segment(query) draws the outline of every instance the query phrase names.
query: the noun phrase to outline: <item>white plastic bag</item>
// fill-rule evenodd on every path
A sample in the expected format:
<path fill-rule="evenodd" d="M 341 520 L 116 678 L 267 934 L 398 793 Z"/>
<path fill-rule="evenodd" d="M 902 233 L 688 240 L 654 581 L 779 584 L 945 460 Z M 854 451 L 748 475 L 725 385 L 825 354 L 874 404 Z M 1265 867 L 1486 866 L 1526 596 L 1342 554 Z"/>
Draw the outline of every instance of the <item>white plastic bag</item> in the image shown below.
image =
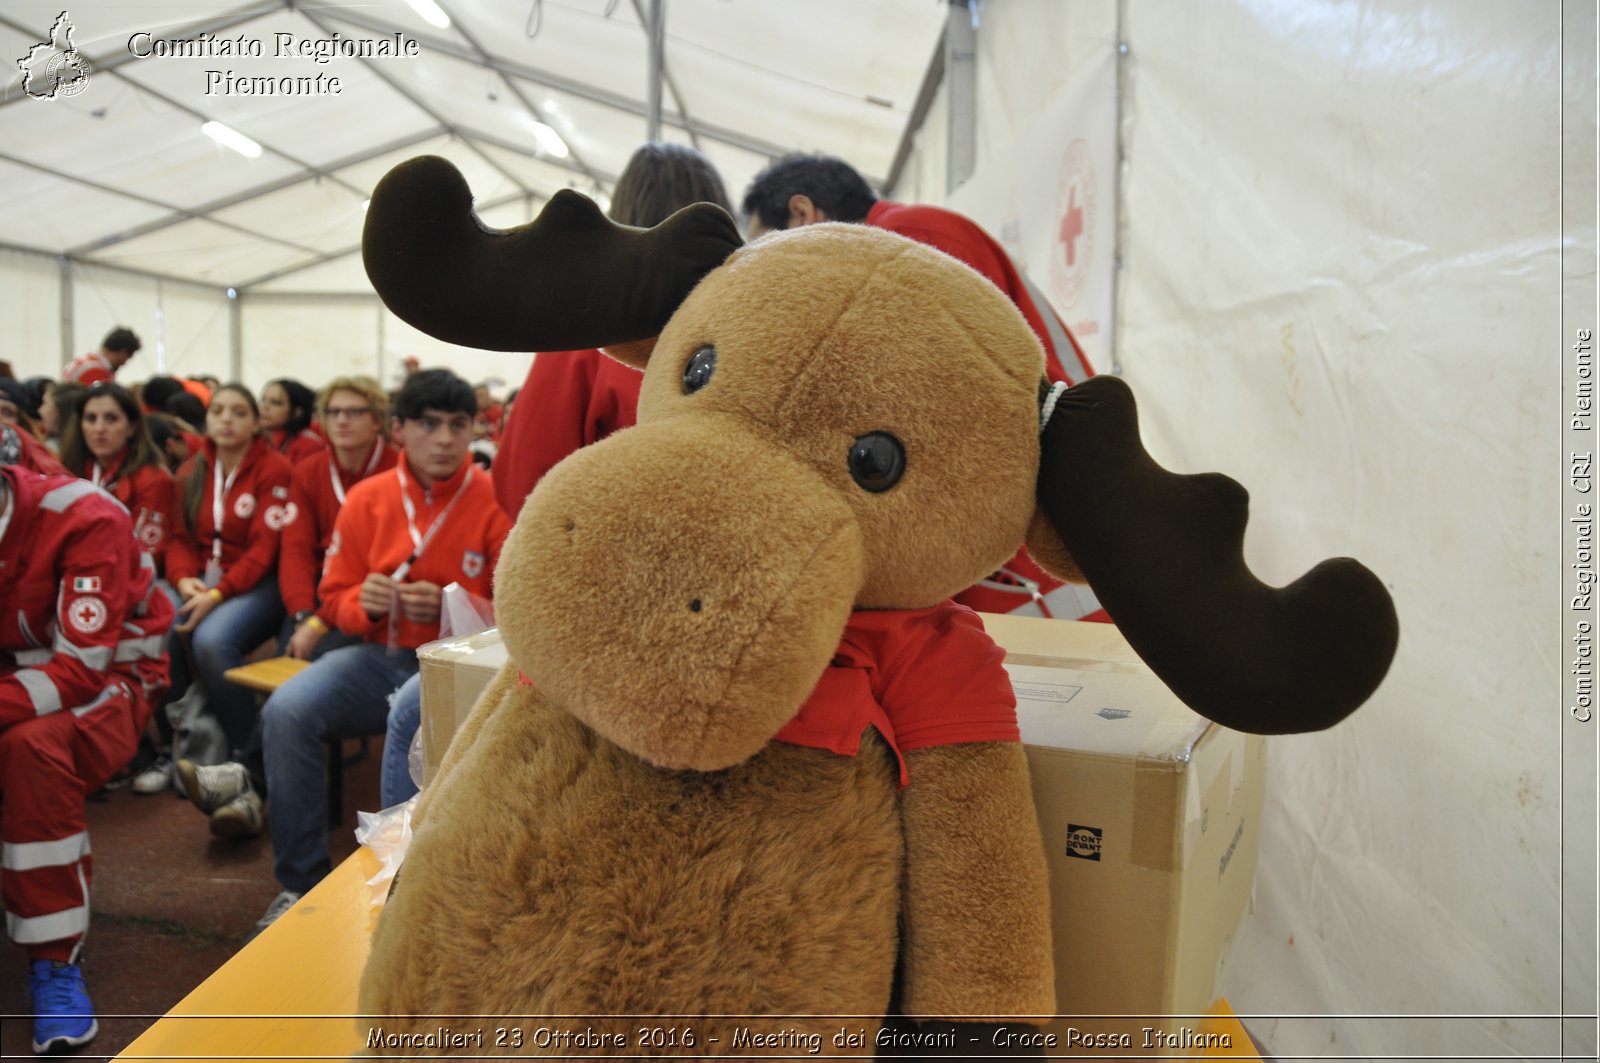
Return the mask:
<path fill-rule="evenodd" d="M 358 843 L 370 849 L 381 863 L 380 871 L 366 882 L 372 890 L 371 905 L 379 908 L 385 903 L 392 881 L 403 862 L 412 837 L 411 812 L 416 800 L 415 796 L 402 803 L 377 813 L 358 811 L 358 824 L 355 833 Z"/>
<path fill-rule="evenodd" d="M 474 635 L 495 625 L 493 605 L 490 600 L 473 595 L 458 583 L 454 582 L 443 588 L 439 635 L 441 639 Z"/>

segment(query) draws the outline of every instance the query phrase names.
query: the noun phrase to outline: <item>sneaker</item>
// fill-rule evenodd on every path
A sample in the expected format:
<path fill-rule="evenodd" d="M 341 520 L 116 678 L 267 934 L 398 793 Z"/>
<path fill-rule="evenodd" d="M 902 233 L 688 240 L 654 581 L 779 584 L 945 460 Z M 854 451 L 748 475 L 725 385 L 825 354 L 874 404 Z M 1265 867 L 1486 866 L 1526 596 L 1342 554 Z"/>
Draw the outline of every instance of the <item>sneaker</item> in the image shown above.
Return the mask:
<path fill-rule="evenodd" d="M 35 1054 L 53 1053 L 86 1044 L 97 1035 L 98 1027 L 79 966 L 50 960 L 37 960 L 32 963 L 29 978 L 29 991 L 35 1016 L 32 1048 Z"/>
<path fill-rule="evenodd" d="M 179 759 L 174 768 L 178 786 L 195 807 L 209 816 L 238 796 L 253 789 L 245 765 L 233 761 L 212 766 L 201 766 L 185 759 Z"/>
<path fill-rule="evenodd" d="M 252 789 L 247 789 L 221 806 L 211 815 L 210 826 L 211 833 L 217 837 L 238 839 L 254 837 L 260 834 L 264 827 L 265 814 L 262 798 Z"/>
<path fill-rule="evenodd" d="M 131 784 L 133 792 L 143 795 L 153 795 L 166 790 L 169 786 L 173 770 L 173 762 L 167 755 L 160 755 L 146 768 L 135 776 Z"/>
<path fill-rule="evenodd" d="M 252 939 L 264 931 L 291 908 L 301 897 L 301 893 L 285 890 L 277 895 L 269 906 L 266 912 L 257 923 Z"/>

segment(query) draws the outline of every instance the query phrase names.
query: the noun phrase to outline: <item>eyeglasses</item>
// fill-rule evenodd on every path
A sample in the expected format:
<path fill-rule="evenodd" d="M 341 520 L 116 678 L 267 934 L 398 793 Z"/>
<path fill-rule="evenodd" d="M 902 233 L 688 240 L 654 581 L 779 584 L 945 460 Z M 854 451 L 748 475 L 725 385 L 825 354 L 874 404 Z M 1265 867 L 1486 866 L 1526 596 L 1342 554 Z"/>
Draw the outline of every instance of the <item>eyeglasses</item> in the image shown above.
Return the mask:
<path fill-rule="evenodd" d="M 323 409 L 323 416 L 328 420 L 347 419 L 354 419 L 371 414 L 372 409 L 369 405 L 359 407 L 331 407 Z"/>

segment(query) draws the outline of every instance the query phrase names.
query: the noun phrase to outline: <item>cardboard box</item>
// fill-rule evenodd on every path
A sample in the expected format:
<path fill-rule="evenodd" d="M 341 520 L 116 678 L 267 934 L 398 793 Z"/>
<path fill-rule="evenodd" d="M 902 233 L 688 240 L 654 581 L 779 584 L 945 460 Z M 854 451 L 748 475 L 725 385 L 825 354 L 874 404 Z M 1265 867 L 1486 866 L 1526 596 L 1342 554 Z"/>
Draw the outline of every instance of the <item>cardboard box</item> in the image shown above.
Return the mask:
<path fill-rule="evenodd" d="M 985 626 L 1007 652 L 1050 871 L 1059 1019 L 1049 1027 L 1062 1041 L 1046 1054 L 1190 1055 L 1197 1052 L 1202 1015 L 1221 992 L 1221 974 L 1252 896 L 1264 796 L 1265 740 L 1210 724 L 1177 701 L 1111 626 L 986 614 Z"/>
<path fill-rule="evenodd" d="M 1007 651 L 1051 878 L 1059 1019 L 1048 1028 L 1059 1040 L 1045 1054 L 1190 1055 L 1207 1009 L 1222 991 L 1221 974 L 1252 895 L 1264 795 L 1265 741 L 1211 724 L 1187 709 L 1155 678 L 1111 625 L 985 614 L 985 627 Z M 431 779 L 450 737 L 507 657 L 496 630 L 436 643 L 421 649 L 424 779 Z"/>
<path fill-rule="evenodd" d="M 432 780 L 452 736 L 465 719 L 482 691 L 509 659 L 496 627 L 475 635 L 441 640 L 421 646 L 418 651 L 421 692 L 421 737 L 424 785 Z"/>

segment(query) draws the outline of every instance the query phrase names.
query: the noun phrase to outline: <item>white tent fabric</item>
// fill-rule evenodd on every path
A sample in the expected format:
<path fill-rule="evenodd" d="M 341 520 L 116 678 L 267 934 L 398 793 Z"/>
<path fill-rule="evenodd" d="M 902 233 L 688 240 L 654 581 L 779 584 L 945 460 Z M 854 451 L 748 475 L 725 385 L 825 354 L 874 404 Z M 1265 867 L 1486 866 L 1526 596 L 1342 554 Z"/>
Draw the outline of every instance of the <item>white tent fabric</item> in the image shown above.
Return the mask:
<path fill-rule="evenodd" d="M 1354 719 L 1325 734 L 1273 741 L 1255 909 L 1226 969 L 1223 989 L 1280 1058 L 1553 1058 L 1563 1052 L 1561 1014 L 1595 1012 L 1595 727 L 1573 724 L 1560 684 L 1571 653 L 1557 609 L 1567 583 L 1561 552 L 1563 298 L 1594 307 L 1595 8 L 1543 0 L 989 0 L 978 8 L 977 174 L 968 190 L 945 187 L 947 90 L 935 94 L 895 193 L 902 200 L 960 203 L 992 228 L 1058 225 L 1058 217 L 1007 213 L 1020 148 L 1057 155 L 1080 131 L 1039 122 L 1090 71 L 1107 67 L 1122 159 L 1115 206 L 1116 296 L 1096 363 L 1116 361 L 1139 395 L 1148 445 L 1172 469 L 1224 469 L 1253 492 L 1247 559 L 1267 580 L 1284 583 L 1324 556 L 1357 555 L 1389 581 L 1402 618 L 1401 654 L 1384 688 Z M 326 65 L 349 85 L 344 96 L 296 101 L 200 97 L 207 60 L 150 59 L 98 73 L 86 94 L 54 103 L 0 99 L 0 294 L 7 356 L 22 370 L 48 372 L 119 320 L 158 338 L 123 374 L 222 368 L 237 333 L 247 381 L 366 368 L 388 376 L 406 354 L 515 382 L 528 359 L 452 349 L 411 331 L 373 300 L 356 253 L 363 195 L 393 162 L 428 151 L 449 156 L 465 171 L 491 225 L 516 225 L 559 186 L 602 193 L 644 133 L 646 37 L 634 2 L 444 0 L 456 22 L 443 32 L 390 0 L 356 7 L 195 6 L 193 17 L 238 20 L 218 33 L 374 36 L 392 24 L 426 42 L 418 60 Z M 668 0 L 668 110 L 684 113 L 735 196 L 772 151 L 806 147 L 841 154 L 878 179 L 887 175 L 947 13 L 935 0 L 787 2 Z M 132 31 L 175 29 L 168 8 L 100 7 L 80 13 L 78 47 L 110 64 Z M 13 2 L 0 17 L 0 49 L 19 56 L 60 9 Z M 249 161 L 198 136 L 198 108 L 261 141 L 269 150 Z M 521 94 L 571 147 L 566 160 L 540 153 Z M 1595 1057 L 1594 1021 L 1567 1026 L 1569 1058 Z M 1562 253 L 1587 266 L 1563 274 Z"/>
<path fill-rule="evenodd" d="M 1594 1020 L 1561 1026 L 1558 1015 L 1595 1013 L 1595 730 L 1568 715 L 1561 680 L 1570 658 L 1558 516 L 1566 474 L 1560 385 L 1569 362 L 1561 320 L 1564 242 L 1576 267 L 1566 294 L 1594 312 L 1595 9 L 1586 5 L 1271 0 L 1060 4 L 985 4 L 979 55 L 980 169 L 958 200 L 997 230 L 1021 175 L 999 170 L 1022 135 L 1028 151 L 1056 158 L 1081 129 L 1039 132 L 1038 122 L 1081 72 L 1122 57 L 1123 163 L 1115 356 L 1140 398 L 1145 438 L 1160 461 L 1181 471 L 1227 470 L 1253 492 L 1246 558 L 1269 582 L 1286 583 L 1323 556 L 1357 555 L 1389 581 L 1402 621 L 1400 656 L 1373 702 L 1332 732 L 1273 741 L 1255 910 L 1223 976 L 1232 1003 L 1279 1058 L 1595 1058 Z"/>
<path fill-rule="evenodd" d="M 262 0 L 245 4 L 103 5 L 71 11 L 72 47 L 90 61 L 90 83 L 71 98 L 29 99 L 20 70 L 9 64 L 0 101 L 0 179 L 7 191 L 0 241 L 12 266 L 0 277 L 40 289 L 4 355 L 20 373 L 49 373 L 120 320 L 153 341 L 127 373 L 131 379 L 160 368 L 229 374 L 233 336 L 265 337 L 282 314 L 251 297 L 270 293 L 371 293 L 358 254 L 364 200 L 377 180 L 396 162 L 427 152 L 448 156 L 467 176 L 486 224 L 508 226 L 527 221 L 554 191 L 571 186 L 602 199 L 646 132 L 648 47 L 644 0 L 453 0 L 447 29 L 430 25 L 401 0 L 353 5 L 308 5 Z M 938 0 L 788 3 L 672 0 L 665 43 L 664 139 L 696 144 L 719 167 L 733 196 L 771 157 L 787 150 L 821 150 L 847 157 L 880 181 L 887 172 L 946 21 Z M 301 351 L 295 363 L 317 368 L 332 359 L 389 375 L 403 356 L 449 360 L 470 376 L 520 379 L 529 358 L 459 351 L 417 336 L 371 304 L 324 339 L 349 348 Z M 0 54 L 14 60 L 48 38 L 61 6 L 19 1 L 0 11 Z M 415 54 L 398 57 L 308 57 L 279 50 L 394 41 L 415 41 Z M 338 94 L 241 95 L 241 81 L 318 78 L 339 80 Z M 200 134 L 205 120 L 219 121 L 260 144 L 261 156 L 248 159 Z M 157 283 L 154 298 L 135 309 L 107 294 L 141 273 Z M 236 370 L 253 385 L 283 371 L 256 345 Z M 167 306 L 188 280 L 214 307 Z M 86 269 L 97 264 L 126 271 L 117 283 Z M 225 326 L 219 338 L 205 324 L 219 311 Z"/>

